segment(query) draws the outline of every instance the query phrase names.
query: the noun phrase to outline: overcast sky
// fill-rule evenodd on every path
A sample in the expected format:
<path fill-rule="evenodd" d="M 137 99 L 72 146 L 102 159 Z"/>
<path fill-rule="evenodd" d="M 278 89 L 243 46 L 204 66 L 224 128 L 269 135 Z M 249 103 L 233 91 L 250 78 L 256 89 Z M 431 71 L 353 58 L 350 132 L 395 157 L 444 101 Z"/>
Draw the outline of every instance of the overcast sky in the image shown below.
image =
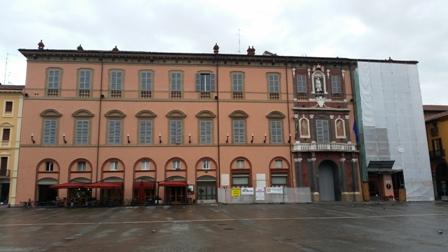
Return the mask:
<path fill-rule="evenodd" d="M 375 1 L 343 0 L 336 1 L 302 0 L 267 1 L 223 0 L 174 0 L 118 1 L 80 0 L 64 1 L 0 0 L 1 11 L 0 32 L 0 82 L 11 84 L 25 84 L 26 64 L 25 58 L 18 52 L 17 48 L 37 48 L 37 44 L 41 38 L 48 49 L 74 49 L 80 44 L 86 49 L 111 50 L 116 44 L 120 50 L 180 52 L 212 52 L 212 47 L 217 41 L 223 53 L 238 53 L 240 36 L 241 53 L 245 53 L 248 45 L 254 45 L 258 54 L 266 50 L 282 55 L 338 57 L 413 60 L 418 60 L 423 104 L 448 104 L 448 3 L 443 0 L 379 0 Z M 8 62 L 5 76 L 5 62 L 8 54 Z"/>

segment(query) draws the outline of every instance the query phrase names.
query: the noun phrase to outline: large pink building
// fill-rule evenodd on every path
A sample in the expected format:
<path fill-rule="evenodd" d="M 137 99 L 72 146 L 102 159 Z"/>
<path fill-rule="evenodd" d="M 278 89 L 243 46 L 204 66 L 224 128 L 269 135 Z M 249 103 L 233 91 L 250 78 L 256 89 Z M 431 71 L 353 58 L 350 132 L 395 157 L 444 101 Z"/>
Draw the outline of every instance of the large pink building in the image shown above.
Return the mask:
<path fill-rule="evenodd" d="M 57 198 L 71 198 L 89 195 L 105 204 L 154 202 L 158 195 L 164 203 L 216 201 L 218 188 L 274 186 L 295 187 L 310 187 L 315 200 L 351 200 L 360 195 L 356 146 L 351 126 L 353 122 L 353 107 L 351 93 L 352 60 L 336 58 L 287 57 L 268 54 L 255 56 L 255 49 L 249 47 L 247 55 L 220 54 L 218 45 L 214 47 L 214 53 L 167 53 L 120 51 L 115 47 L 112 51 L 85 50 L 80 46 L 75 50 L 46 50 L 41 43 L 38 50 L 21 48 L 20 52 L 28 59 L 22 126 L 17 202 L 25 201 L 50 202 Z M 322 190 L 326 190 L 325 195 L 318 194 Z"/>

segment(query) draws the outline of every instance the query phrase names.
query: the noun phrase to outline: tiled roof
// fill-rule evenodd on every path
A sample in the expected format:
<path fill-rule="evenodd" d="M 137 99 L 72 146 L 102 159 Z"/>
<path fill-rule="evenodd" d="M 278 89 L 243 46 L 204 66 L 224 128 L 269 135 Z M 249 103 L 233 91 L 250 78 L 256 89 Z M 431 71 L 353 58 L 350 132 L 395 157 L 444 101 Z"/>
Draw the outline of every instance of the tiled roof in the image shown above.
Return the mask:
<path fill-rule="evenodd" d="M 425 118 L 425 122 L 429 122 L 435 120 L 440 119 L 444 117 L 448 116 L 448 111 L 443 111 L 445 112 L 442 112 L 428 116 Z"/>
<path fill-rule="evenodd" d="M 4 85 L 0 83 L 0 90 L 23 90 L 25 86 L 23 85 Z"/>
<path fill-rule="evenodd" d="M 440 111 L 448 111 L 448 105 L 423 105 L 423 109 L 425 112 L 430 111 L 435 111 L 433 112 Z"/>

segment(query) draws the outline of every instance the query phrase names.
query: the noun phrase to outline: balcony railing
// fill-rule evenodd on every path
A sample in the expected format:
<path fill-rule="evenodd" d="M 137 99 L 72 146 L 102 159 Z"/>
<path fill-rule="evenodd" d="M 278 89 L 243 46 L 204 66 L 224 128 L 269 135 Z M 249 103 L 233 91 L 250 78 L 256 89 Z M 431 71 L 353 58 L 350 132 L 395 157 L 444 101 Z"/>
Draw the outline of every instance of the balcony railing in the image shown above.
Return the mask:
<path fill-rule="evenodd" d="M 9 175 L 9 170 L 7 169 L 0 169 L 0 177 L 9 177 L 10 173 Z"/>
<path fill-rule="evenodd" d="M 269 99 L 272 100 L 279 100 L 280 96 L 279 93 L 269 93 Z"/>
<path fill-rule="evenodd" d="M 47 96 L 58 96 L 59 94 L 59 89 L 47 89 Z"/>
<path fill-rule="evenodd" d="M 79 97 L 83 97 L 82 98 L 86 97 L 90 97 L 90 90 L 80 89 L 79 92 Z"/>
<path fill-rule="evenodd" d="M 110 97 L 113 98 L 121 98 L 122 94 L 122 91 L 120 90 L 110 90 Z"/>
<path fill-rule="evenodd" d="M 54 98 L 58 100 L 62 98 L 79 98 L 83 99 L 88 98 L 92 100 L 96 100 L 100 98 L 105 100 L 112 99 L 114 100 L 122 98 L 139 100 L 137 99 L 145 100 L 150 99 L 155 101 L 160 100 L 173 100 L 171 90 L 142 90 L 106 89 L 102 90 L 93 88 L 89 90 L 76 88 L 71 89 L 67 88 L 58 89 L 36 88 L 24 88 L 25 99 L 41 97 L 46 99 L 50 98 Z M 286 93 L 271 93 L 264 91 L 219 91 L 219 97 L 220 100 L 232 100 L 236 101 L 240 100 L 255 101 L 264 101 L 269 100 L 273 102 L 286 99 Z M 181 99 L 186 100 L 200 100 L 208 102 L 215 99 L 218 95 L 217 91 L 209 91 L 209 90 L 201 92 L 186 89 L 188 90 L 181 90 Z M 290 101 L 294 98 L 292 93 L 290 95 Z M 179 97 L 178 94 L 173 94 L 173 96 Z"/>
<path fill-rule="evenodd" d="M 432 159 L 433 159 L 445 157 L 445 150 L 443 149 L 439 149 L 437 150 L 433 150 L 429 152 L 431 160 Z"/>
<path fill-rule="evenodd" d="M 293 150 L 296 152 L 301 152 L 322 151 L 328 151 L 347 152 L 351 152 L 356 151 L 356 146 L 355 144 L 343 143 L 328 143 L 324 144 L 320 143 L 295 143 L 294 146 Z"/>
<path fill-rule="evenodd" d="M 203 99 L 210 99 L 211 97 L 211 92 L 203 91 L 201 92 L 200 93 L 200 98 Z"/>
<path fill-rule="evenodd" d="M 173 99 L 181 99 L 182 97 L 182 91 L 171 91 L 170 97 Z"/>
<path fill-rule="evenodd" d="M 152 91 L 145 90 L 147 91 L 141 90 L 140 93 L 140 98 L 148 99 L 152 97 Z"/>
<path fill-rule="evenodd" d="M 9 146 L 9 140 L 2 140 L 1 142 L 1 146 L 4 147 Z"/>
<path fill-rule="evenodd" d="M 237 91 L 233 91 L 232 94 L 232 98 L 234 99 L 241 100 L 239 99 L 244 99 L 244 97 L 243 92 Z"/>

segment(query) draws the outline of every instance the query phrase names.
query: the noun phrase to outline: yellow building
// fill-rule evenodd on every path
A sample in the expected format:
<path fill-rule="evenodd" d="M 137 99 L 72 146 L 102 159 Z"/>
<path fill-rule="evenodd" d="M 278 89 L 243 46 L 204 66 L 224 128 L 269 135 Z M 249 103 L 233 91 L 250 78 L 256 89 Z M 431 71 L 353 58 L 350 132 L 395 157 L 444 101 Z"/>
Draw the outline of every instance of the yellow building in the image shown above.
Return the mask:
<path fill-rule="evenodd" d="M 429 149 L 434 186 L 435 198 L 441 200 L 448 200 L 448 167 L 446 158 L 447 156 L 447 152 L 445 148 L 448 146 L 448 106 L 430 105 L 425 105 L 424 110 L 426 129 Z"/>
<path fill-rule="evenodd" d="M 23 101 L 22 90 L 24 86 L 8 85 L 0 85 L 0 134 L 1 138 L 0 151 L 0 204 L 8 204 L 15 205 L 16 195 L 17 175 L 19 156 L 20 134 L 22 115 L 22 107 Z"/>

